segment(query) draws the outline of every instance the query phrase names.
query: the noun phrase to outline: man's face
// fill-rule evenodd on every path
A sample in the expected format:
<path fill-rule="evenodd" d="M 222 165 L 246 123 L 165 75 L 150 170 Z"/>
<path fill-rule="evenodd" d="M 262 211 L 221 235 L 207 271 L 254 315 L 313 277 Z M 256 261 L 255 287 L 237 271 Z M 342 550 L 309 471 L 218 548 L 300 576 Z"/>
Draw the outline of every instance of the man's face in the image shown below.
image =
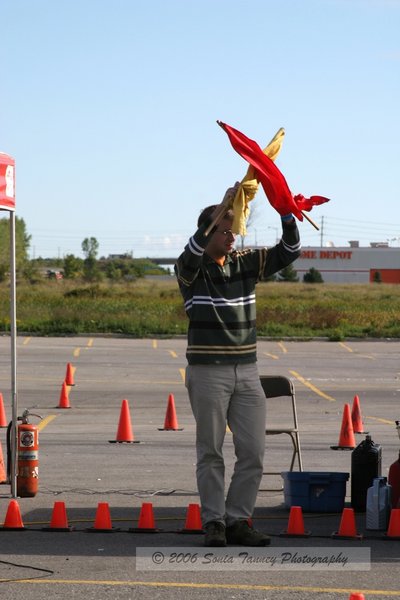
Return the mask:
<path fill-rule="evenodd" d="M 231 230 L 233 219 L 229 217 L 226 217 L 220 221 L 210 241 L 207 246 L 206 250 L 209 255 L 214 258 L 218 258 L 229 254 L 233 251 L 235 243 L 236 234 L 233 234 Z"/>

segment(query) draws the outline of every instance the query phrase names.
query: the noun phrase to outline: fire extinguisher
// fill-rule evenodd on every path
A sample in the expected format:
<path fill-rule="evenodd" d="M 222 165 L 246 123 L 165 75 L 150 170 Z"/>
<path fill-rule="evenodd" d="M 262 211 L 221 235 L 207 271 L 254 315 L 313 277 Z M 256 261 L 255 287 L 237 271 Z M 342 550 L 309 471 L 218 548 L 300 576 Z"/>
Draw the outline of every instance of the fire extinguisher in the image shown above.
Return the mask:
<path fill-rule="evenodd" d="M 39 414 L 31 413 L 26 408 L 21 416 L 16 419 L 21 422 L 17 427 L 17 495 L 20 497 L 34 497 L 38 490 L 38 470 L 39 466 L 38 453 L 39 449 L 38 428 L 37 426 L 29 422 L 29 417 L 34 416 L 43 419 Z M 8 473 L 10 477 L 10 467 L 11 445 L 10 440 L 11 422 L 8 427 L 7 436 L 8 464 Z"/>
<path fill-rule="evenodd" d="M 392 487 L 392 508 L 400 508 L 400 451 L 398 460 L 393 463 L 390 467 L 388 477 L 388 482 Z M 395 421 L 397 431 L 400 439 L 400 420 Z"/>
<path fill-rule="evenodd" d="M 396 461 L 390 466 L 388 476 L 388 482 L 392 487 L 392 508 L 400 508 L 400 451 L 399 453 L 399 457 L 397 461 Z"/>

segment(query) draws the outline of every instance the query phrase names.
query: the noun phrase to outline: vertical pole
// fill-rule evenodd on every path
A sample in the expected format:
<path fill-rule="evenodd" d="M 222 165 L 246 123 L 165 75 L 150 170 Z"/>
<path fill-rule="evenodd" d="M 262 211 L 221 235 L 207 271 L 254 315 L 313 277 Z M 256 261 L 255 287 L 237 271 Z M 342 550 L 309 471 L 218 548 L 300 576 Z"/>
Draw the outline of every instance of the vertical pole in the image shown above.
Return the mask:
<path fill-rule="evenodd" d="M 320 246 L 323 247 L 324 228 L 324 216 L 322 216 L 321 219 L 321 224 L 320 241 Z"/>
<path fill-rule="evenodd" d="M 17 497 L 16 485 L 17 475 L 17 420 L 18 414 L 17 391 L 17 368 L 16 345 L 17 332 L 16 329 L 16 273 L 15 230 L 15 212 L 10 210 L 10 304 L 10 323 L 11 345 L 11 383 L 12 405 L 11 451 L 11 493 L 13 498 Z"/>

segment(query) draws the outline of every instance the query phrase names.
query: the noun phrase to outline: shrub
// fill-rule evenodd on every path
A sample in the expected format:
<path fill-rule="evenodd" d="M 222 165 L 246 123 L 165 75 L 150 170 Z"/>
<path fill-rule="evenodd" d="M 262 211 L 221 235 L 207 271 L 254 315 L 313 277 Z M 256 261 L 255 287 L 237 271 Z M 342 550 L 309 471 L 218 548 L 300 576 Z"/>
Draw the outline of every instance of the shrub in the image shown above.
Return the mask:
<path fill-rule="evenodd" d="M 303 282 L 306 283 L 323 283 L 323 279 L 321 274 L 318 270 L 313 267 L 311 267 L 308 272 L 304 274 L 303 278 Z"/>

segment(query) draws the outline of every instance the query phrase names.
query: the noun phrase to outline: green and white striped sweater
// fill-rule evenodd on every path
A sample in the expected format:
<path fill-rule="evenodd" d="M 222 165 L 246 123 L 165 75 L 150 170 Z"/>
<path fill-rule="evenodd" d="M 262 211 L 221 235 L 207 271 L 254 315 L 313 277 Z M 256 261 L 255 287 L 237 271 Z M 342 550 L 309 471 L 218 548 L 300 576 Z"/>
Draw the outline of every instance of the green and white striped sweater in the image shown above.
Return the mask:
<path fill-rule="evenodd" d="M 299 233 L 295 222 L 282 223 L 283 231 L 282 239 L 275 247 L 240 251 L 236 251 L 226 256 L 225 263 L 222 267 L 204 252 L 210 238 L 203 235 L 209 224 L 208 220 L 193 234 L 175 266 L 175 271 L 184 301 L 185 309 L 189 319 L 187 355 L 188 364 L 226 364 L 256 362 L 256 306 L 255 287 L 258 281 L 275 273 L 292 263 L 300 254 Z"/>

